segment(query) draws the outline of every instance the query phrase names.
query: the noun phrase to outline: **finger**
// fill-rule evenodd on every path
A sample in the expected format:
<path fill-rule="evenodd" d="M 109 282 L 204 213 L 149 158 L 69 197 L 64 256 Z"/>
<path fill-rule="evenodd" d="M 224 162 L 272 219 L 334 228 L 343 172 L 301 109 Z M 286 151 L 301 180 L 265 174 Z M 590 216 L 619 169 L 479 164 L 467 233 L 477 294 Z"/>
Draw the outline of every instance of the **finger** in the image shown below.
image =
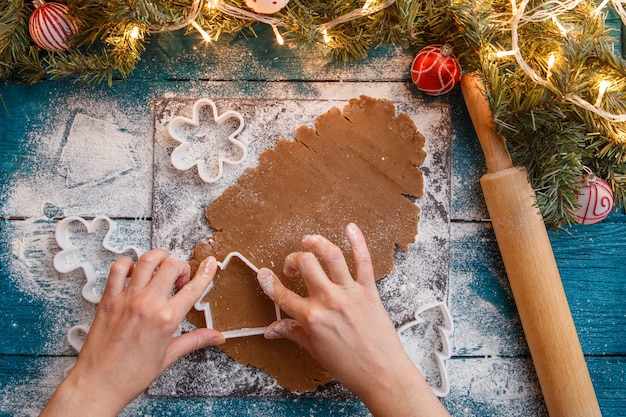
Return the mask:
<path fill-rule="evenodd" d="M 307 300 L 285 287 L 271 270 L 266 268 L 261 268 L 257 275 L 257 279 L 261 288 L 268 297 L 272 300 L 284 311 L 289 315 L 296 318 L 300 317 L 300 313 L 306 306 Z"/>
<path fill-rule="evenodd" d="M 164 365 L 163 370 L 181 357 L 194 351 L 209 346 L 214 346 L 222 344 L 225 342 L 225 338 L 220 332 L 213 329 L 201 328 L 188 333 L 183 334 L 172 339 L 166 355 L 164 359 Z"/>
<path fill-rule="evenodd" d="M 312 345 L 310 340 L 300 323 L 292 319 L 282 319 L 271 324 L 266 328 L 264 336 L 267 339 L 278 339 L 283 338 L 291 340 L 297 343 L 311 354 L 312 352 Z"/>
<path fill-rule="evenodd" d="M 189 265 L 187 263 L 168 257 L 163 260 L 159 266 L 157 271 L 149 284 L 158 294 L 171 294 L 171 292 L 175 282 L 179 280 L 184 280 L 189 281 L 190 269 Z"/>
<path fill-rule="evenodd" d="M 346 235 L 352 249 L 352 254 L 355 265 L 356 277 L 356 281 L 366 285 L 375 285 L 375 279 L 371 257 L 363 234 L 356 224 L 351 223 L 346 226 Z"/>
<path fill-rule="evenodd" d="M 126 280 L 133 270 L 134 264 L 133 259 L 126 257 L 122 257 L 114 262 L 110 269 L 103 294 L 103 297 L 113 297 L 121 293 L 124 289 Z"/>
<path fill-rule="evenodd" d="M 301 276 L 306 285 L 310 295 L 327 290 L 332 284 L 314 253 L 308 252 L 297 252 L 291 254 L 286 257 L 284 267 L 284 273 L 289 276 L 293 277 L 297 276 Z"/>
<path fill-rule="evenodd" d="M 156 249 L 145 253 L 146 254 L 141 255 L 135 264 L 134 270 L 128 286 L 129 289 L 139 289 L 145 287 L 151 280 L 156 270 L 164 259 L 168 257 L 167 252 L 161 249 Z"/>
<path fill-rule="evenodd" d="M 177 310 L 184 315 L 200 298 L 212 281 L 217 271 L 217 263 L 215 258 L 211 256 L 203 260 L 198 269 L 193 279 L 183 286 L 173 297 L 173 301 L 177 307 Z"/>
<path fill-rule="evenodd" d="M 347 285 L 354 282 L 348 267 L 343 253 L 340 248 L 322 236 L 316 235 L 306 235 L 302 242 L 305 249 L 312 250 L 320 257 L 321 257 L 329 271 L 330 279 L 337 284 L 342 285 Z"/>

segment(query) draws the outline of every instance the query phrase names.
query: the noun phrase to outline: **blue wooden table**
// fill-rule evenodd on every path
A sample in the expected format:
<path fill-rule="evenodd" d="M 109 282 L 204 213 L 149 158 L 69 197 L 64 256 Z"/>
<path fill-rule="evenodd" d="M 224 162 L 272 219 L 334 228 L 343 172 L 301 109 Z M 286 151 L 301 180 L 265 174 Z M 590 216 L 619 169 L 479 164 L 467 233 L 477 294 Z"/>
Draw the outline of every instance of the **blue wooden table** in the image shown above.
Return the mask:
<path fill-rule="evenodd" d="M 52 258 L 60 250 L 53 236 L 57 221 L 68 215 L 92 216 L 105 215 L 117 220 L 119 241 L 130 240 L 144 251 L 150 248 L 151 204 L 152 101 L 159 98 L 253 98 L 346 100 L 364 94 L 389 98 L 407 96 L 448 107 L 451 116 L 450 265 L 447 299 L 455 324 L 452 358 L 447 362 L 452 392 L 442 400 L 454 416 L 546 416 L 544 404 L 477 180 L 485 171 L 484 160 L 458 87 L 439 98 L 424 97 L 410 82 L 408 72 L 413 53 L 390 46 L 375 49 L 367 59 L 345 65 L 330 62 L 312 52 L 289 46 L 276 46 L 270 31 L 261 30 L 259 39 L 234 38 L 207 45 L 197 36 L 163 35 L 153 37 L 136 71 L 127 80 L 114 82 L 112 87 L 92 86 L 70 81 L 46 81 L 33 85 L 10 82 L 0 84 L 0 94 L 7 108 L 0 107 L 0 217 L 0 295 L 0 416 L 36 416 L 52 394 L 76 354 L 67 342 L 66 333 L 71 326 L 91 321 L 95 308 L 80 296 L 83 277 L 78 273 L 60 274 L 52 268 Z M 593 226 L 577 226 L 549 234 L 600 406 L 605 416 L 626 416 L 626 214 L 613 212 L 604 222 Z M 340 416 L 369 415 L 364 406 L 356 400 L 165 397 L 144 394 L 126 409 L 123 415 Z M 115 133 L 130 151 L 131 161 L 74 160 L 64 151 L 70 146 L 98 146 L 71 142 L 79 129 L 92 129 L 94 136 Z M 68 123 L 79 114 L 89 116 L 78 125 Z M 92 170 L 80 171 L 78 167 L 93 166 Z"/>

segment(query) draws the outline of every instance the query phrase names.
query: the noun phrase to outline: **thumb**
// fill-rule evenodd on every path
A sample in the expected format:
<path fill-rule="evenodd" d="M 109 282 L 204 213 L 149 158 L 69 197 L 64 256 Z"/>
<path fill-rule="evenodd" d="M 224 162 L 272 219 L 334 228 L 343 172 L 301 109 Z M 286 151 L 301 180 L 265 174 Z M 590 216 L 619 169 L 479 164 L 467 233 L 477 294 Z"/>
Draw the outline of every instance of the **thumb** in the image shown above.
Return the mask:
<path fill-rule="evenodd" d="M 209 346 L 213 346 L 223 344 L 225 340 L 224 336 L 220 332 L 213 329 L 202 328 L 181 335 L 171 339 L 169 347 L 165 359 L 165 367 L 169 366 L 175 361 L 181 357 L 196 350 Z"/>
<path fill-rule="evenodd" d="M 266 339 L 278 339 L 283 338 L 291 340 L 297 343 L 313 355 L 312 346 L 309 338 L 300 323 L 293 319 L 282 319 L 270 324 L 265 331 L 264 335 Z"/>

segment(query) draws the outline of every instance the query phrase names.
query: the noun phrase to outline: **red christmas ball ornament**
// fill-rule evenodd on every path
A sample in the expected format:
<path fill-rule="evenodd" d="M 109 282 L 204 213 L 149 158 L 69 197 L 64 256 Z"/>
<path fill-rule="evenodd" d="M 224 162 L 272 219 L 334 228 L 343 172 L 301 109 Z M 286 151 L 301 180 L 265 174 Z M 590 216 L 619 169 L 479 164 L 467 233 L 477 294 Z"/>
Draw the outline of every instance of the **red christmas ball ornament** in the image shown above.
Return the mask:
<path fill-rule="evenodd" d="M 608 216 L 613 208 L 614 200 L 612 189 L 608 183 L 602 179 L 596 177 L 589 169 L 585 167 L 586 173 L 582 178 L 583 183 L 580 194 L 577 197 L 581 205 L 572 215 L 577 223 L 586 225 L 598 223 Z"/>
<path fill-rule="evenodd" d="M 34 0 L 35 9 L 29 19 L 29 33 L 34 42 L 42 49 L 53 52 L 59 52 L 68 50 L 70 46 L 67 42 L 68 37 L 73 34 L 77 33 L 78 29 L 75 23 L 68 15 L 68 9 L 66 5 L 54 2 L 46 3 L 42 0 Z"/>
<path fill-rule="evenodd" d="M 421 49 L 416 56 L 412 64 L 411 71 L 411 77 L 413 82 L 417 88 L 427 94 L 435 96 L 441 95 L 450 91 L 460 79 L 461 75 L 461 67 L 457 57 L 453 54 L 451 45 L 447 45 L 434 44 Z"/>

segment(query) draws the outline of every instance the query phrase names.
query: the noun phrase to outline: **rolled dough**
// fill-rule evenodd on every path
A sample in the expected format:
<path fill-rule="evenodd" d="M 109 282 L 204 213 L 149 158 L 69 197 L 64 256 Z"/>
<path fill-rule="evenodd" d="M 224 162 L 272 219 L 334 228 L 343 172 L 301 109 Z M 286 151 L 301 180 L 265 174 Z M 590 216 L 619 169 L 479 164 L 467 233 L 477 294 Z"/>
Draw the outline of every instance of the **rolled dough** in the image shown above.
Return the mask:
<path fill-rule="evenodd" d="M 258 166 L 247 170 L 235 185 L 229 188 L 206 209 L 206 217 L 215 234 L 195 247 L 189 263 L 194 271 L 202 260 L 210 254 L 221 260 L 230 252 L 237 250 L 258 267 L 268 267 L 274 270 L 286 286 L 304 296 L 307 290 L 299 279 L 290 279 L 282 274 L 283 261 L 289 253 L 301 250 L 300 242 L 304 234 L 321 234 L 341 246 L 352 269 L 349 245 L 343 233 L 346 223 L 357 223 L 366 237 L 373 259 L 376 278 L 380 279 L 393 269 L 393 254 L 396 247 L 406 251 L 417 235 L 419 208 L 412 199 L 423 195 L 423 177 L 418 167 L 424 160 L 424 136 L 418 132 L 412 120 L 404 114 L 397 115 L 391 101 L 362 97 L 350 100 L 343 109 L 333 108 L 318 117 L 314 129 L 304 126 L 297 129 L 294 140 L 282 140 L 261 155 Z M 300 392 L 308 391 L 333 380 L 300 346 L 286 340 L 267 340 L 260 336 L 232 339 L 219 348 L 237 361 L 263 369 L 287 390 Z M 272 303 L 261 291 L 252 272 L 240 261 L 218 273 L 205 301 L 210 302 L 215 329 L 226 330 L 269 325 L 275 318 Z M 204 326 L 204 318 L 193 310 L 187 318 L 197 326 Z"/>

